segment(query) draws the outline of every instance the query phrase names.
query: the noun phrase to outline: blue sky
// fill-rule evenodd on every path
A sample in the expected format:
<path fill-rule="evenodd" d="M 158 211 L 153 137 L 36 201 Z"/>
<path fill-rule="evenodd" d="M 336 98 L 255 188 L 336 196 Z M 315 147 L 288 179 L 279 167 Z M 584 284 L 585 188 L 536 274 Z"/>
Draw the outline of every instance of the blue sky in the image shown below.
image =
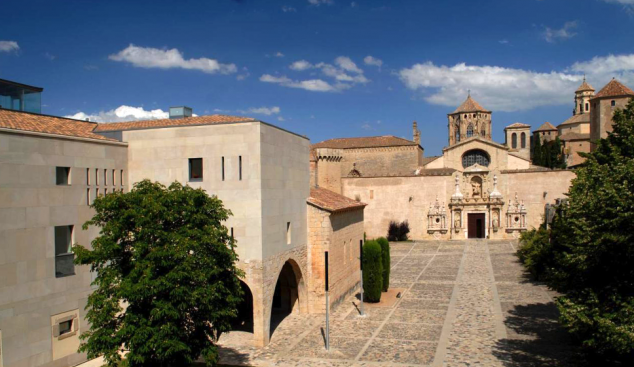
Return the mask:
<path fill-rule="evenodd" d="M 14 2 L 0 25 L 0 78 L 44 87 L 43 113 L 91 118 L 106 121 L 162 116 L 160 112 L 176 105 L 190 105 L 196 114 L 224 113 L 249 115 L 310 137 L 313 142 L 335 137 L 393 135 L 411 139 L 411 121 L 418 120 L 426 155 L 438 155 L 447 142 L 447 114 L 463 101 L 467 92 L 493 113 L 494 140 L 503 142 L 503 127 L 518 120 L 536 128 L 546 120 L 558 125 L 572 114 L 574 91 L 585 73 L 597 91 L 614 76 L 634 88 L 634 0 L 608 0 L 400 1 L 286 0 L 80 1 L 82 0 Z"/>

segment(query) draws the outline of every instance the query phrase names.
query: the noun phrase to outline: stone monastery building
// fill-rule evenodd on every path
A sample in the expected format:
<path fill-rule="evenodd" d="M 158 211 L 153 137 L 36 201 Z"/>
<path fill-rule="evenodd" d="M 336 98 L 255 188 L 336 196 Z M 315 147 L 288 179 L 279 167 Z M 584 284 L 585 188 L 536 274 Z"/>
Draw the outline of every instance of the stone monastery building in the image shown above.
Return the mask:
<path fill-rule="evenodd" d="M 87 360 L 85 355 L 76 353 L 80 334 L 89 329 L 84 308 L 95 276 L 87 266 L 73 266 L 72 244 L 88 245 L 98 234 L 98 228 L 81 229 L 83 224 L 94 215 L 90 205 L 97 196 L 131 189 L 133 184 L 147 178 L 168 185 L 175 180 L 218 196 L 234 214 L 225 225 L 237 241 L 238 266 L 247 273 L 242 284 L 246 294 L 235 328 L 252 332 L 254 346 L 266 346 L 278 322 L 290 313 L 325 313 L 325 251 L 329 251 L 330 308 L 335 306 L 359 287 L 359 248 L 366 233 L 368 238 L 385 236 L 390 221 L 409 221 L 412 239 L 516 238 L 521 231 L 540 225 L 545 205 L 563 197 L 575 173 L 570 170 L 552 170 L 530 164 L 530 126 L 518 122 L 507 127 L 505 144 L 492 141 L 492 114 L 470 97 L 448 116 L 448 144 L 439 157 L 425 157 L 415 122 L 412 141 L 391 136 L 326 140 L 311 146 L 307 138 L 256 119 L 227 115 L 194 116 L 188 107 L 170 108 L 170 119 L 102 124 L 41 114 L 41 88 L 0 79 L 0 367 L 45 366 L 74 366 Z M 570 163 L 580 162 L 573 154 L 591 149 L 590 139 L 604 137 L 611 128 L 612 111 L 625 105 L 634 92 L 614 80 L 596 94 L 585 81 L 576 94 L 574 116 L 553 130 L 549 124 L 533 133 L 561 137 Z"/>

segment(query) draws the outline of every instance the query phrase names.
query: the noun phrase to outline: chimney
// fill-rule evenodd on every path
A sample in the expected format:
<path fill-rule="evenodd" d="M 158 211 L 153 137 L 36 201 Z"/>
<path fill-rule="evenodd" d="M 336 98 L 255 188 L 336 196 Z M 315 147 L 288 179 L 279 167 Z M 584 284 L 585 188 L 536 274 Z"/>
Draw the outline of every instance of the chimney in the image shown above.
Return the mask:
<path fill-rule="evenodd" d="M 417 127 L 417 123 L 415 120 L 413 123 L 413 139 L 416 144 L 420 145 L 420 132 Z"/>
<path fill-rule="evenodd" d="M 192 108 L 184 106 L 180 106 L 176 107 L 170 107 L 169 112 L 169 118 L 172 119 L 176 119 L 187 118 L 192 116 Z"/>

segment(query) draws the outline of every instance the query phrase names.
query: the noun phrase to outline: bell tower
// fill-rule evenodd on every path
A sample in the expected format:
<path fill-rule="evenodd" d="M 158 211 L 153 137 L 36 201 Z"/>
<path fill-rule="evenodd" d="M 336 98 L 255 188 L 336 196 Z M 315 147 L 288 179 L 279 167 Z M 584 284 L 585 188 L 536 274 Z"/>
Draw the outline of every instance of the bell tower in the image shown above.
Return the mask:
<path fill-rule="evenodd" d="M 591 108 L 590 99 L 594 96 L 595 92 L 594 88 L 586 82 L 586 79 L 584 75 L 583 83 L 580 86 L 575 92 L 575 107 L 573 111 L 573 115 L 586 114 L 590 114 Z"/>
<path fill-rule="evenodd" d="M 469 92 L 467 99 L 453 112 L 448 115 L 448 121 L 449 143 L 450 146 L 472 137 L 479 137 L 483 139 L 491 140 L 491 112 L 485 109 L 471 97 Z"/>

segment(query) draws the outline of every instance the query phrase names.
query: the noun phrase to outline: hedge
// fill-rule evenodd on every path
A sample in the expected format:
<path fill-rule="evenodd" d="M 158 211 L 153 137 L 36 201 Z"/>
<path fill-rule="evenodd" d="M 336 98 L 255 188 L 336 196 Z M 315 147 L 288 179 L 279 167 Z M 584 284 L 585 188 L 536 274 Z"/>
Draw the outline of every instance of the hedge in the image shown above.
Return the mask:
<path fill-rule="evenodd" d="M 383 270 L 382 275 L 383 282 L 382 287 L 383 293 L 387 291 L 389 287 L 390 271 L 391 265 L 390 246 L 388 241 L 385 237 L 381 237 L 377 239 L 377 241 L 381 247 L 382 261 Z"/>
<path fill-rule="evenodd" d="M 383 288 L 383 269 L 382 262 L 381 247 L 378 242 L 372 240 L 366 242 L 363 247 L 363 279 L 364 301 L 375 303 L 380 301 L 382 288 Z"/>

